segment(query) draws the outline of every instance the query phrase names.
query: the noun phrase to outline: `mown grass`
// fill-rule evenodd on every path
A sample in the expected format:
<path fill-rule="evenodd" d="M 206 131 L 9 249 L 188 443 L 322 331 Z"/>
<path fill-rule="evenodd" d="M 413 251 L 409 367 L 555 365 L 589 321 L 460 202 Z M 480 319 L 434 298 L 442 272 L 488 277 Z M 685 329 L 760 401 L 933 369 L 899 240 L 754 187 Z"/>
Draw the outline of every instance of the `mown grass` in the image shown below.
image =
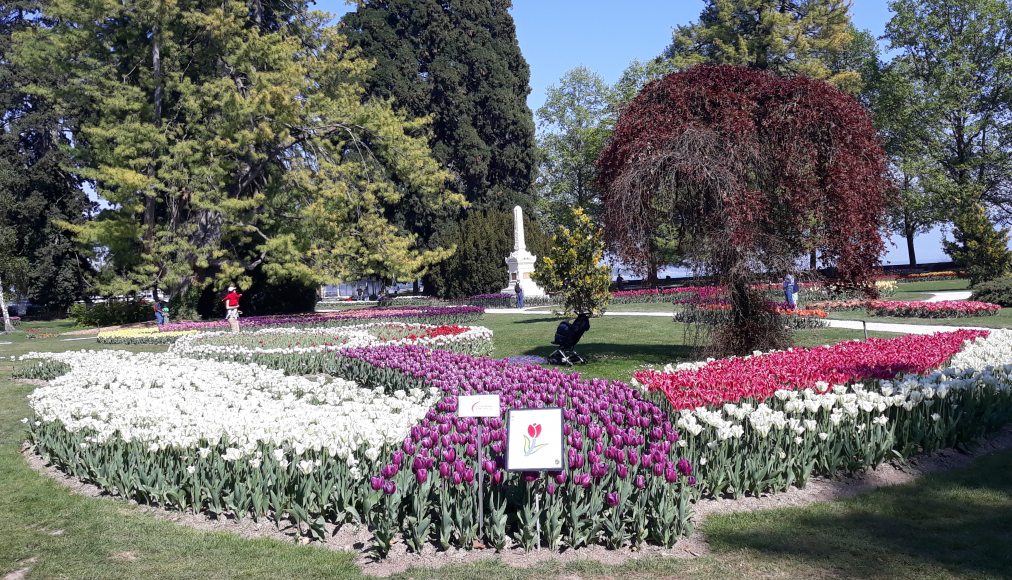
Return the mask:
<path fill-rule="evenodd" d="M 468 565 L 408 570 L 401 578 L 520 578 L 573 577 L 798 578 L 857 577 L 936 578 L 1007 577 L 1012 574 L 1008 545 L 1012 532 L 1012 451 L 980 460 L 969 470 L 928 478 L 916 484 L 868 493 L 849 500 L 800 508 L 716 517 L 703 526 L 714 553 L 696 559 L 644 558 L 613 566 L 591 562 L 564 564 L 552 562 L 529 568 L 513 568 L 494 560 Z M 0 574 L 28 568 L 28 578 L 360 578 L 362 574 L 349 554 L 267 539 L 247 540 L 228 533 L 202 532 L 156 518 L 120 500 L 87 498 L 72 493 L 29 468 L 19 452 L 23 434 L 20 419 L 29 413 L 26 396 L 34 387 L 10 380 L 11 362 L 0 359 L 0 539 Z M 629 318 L 598 319 L 585 340 L 588 352 L 615 357 L 650 345 L 656 362 L 668 362 L 670 353 L 677 354 L 677 325 L 662 317 L 629 327 Z M 550 339 L 557 321 L 506 315 L 488 316 L 481 322 L 496 330 L 497 355 L 543 353 L 544 336 Z M 0 357 L 32 351 L 104 347 L 91 341 L 64 342 L 61 337 L 42 339 L 0 335 L 0 340 L 15 343 L 0 346 Z M 601 376 L 626 373 L 617 358 L 601 358 L 587 368 Z M 804 342 L 839 339 L 843 333 L 809 330 Z M 625 365 L 647 363 L 641 358 Z"/>
<path fill-rule="evenodd" d="M 828 318 L 844 320 L 864 320 L 872 322 L 924 325 L 953 326 L 967 326 L 993 328 L 1012 328 L 1012 308 L 1003 308 L 997 314 L 989 316 L 982 316 L 951 318 L 925 318 L 907 317 L 875 316 L 864 310 L 850 311 L 833 311 L 828 313 Z"/>

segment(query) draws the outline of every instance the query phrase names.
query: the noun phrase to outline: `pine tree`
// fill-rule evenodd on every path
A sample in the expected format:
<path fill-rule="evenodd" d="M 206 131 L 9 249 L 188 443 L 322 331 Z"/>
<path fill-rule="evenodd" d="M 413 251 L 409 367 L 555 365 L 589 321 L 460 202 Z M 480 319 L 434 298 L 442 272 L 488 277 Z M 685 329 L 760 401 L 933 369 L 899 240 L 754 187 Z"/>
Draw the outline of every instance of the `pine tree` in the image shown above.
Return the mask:
<path fill-rule="evenodd" d="M 1012 267 L 1012 252 L 1008 250 L 1009 229 L 996 229 L 991 222 L 983 205 L 979 203 L 971 203 L 953 218 L 953 232 L 954 241 L 943 240 L 944 250 L 953 260 L 957 268 L 967 273 L 971 286 L 1006 276 Z"/>
<path fill-rule="evenodd" d="M 165 289 L 171 298 L 212 282 L 248 286 L 259 268 L 271 279 L 321 283 L 368 275 L 412 278 L 448 255 L 453 248 L 427 248 L 392 218 L 409 205 L 428 215 L 455 211 L 463 202 L 462 196 L 446 193 L 449 174 L 437 166 L 424 139 L 417 137 L 426 125 L 395 112 L 388 103 L 364 97 L 361 83 L 369 63 L 357 58 L 334 28 L 325 26 L 325 15 L 308 11 L 306 2 L 181 0 L 173 3 L 119 2 L 83 6 L 72 0 L 51 0 L 44 11 L 51 24 L 15 36 L 16 60 L 21 66 L 57 71 L 75 82 L 56 87 L 32 87 L 33 93 L 83 112 L 74 138 L 79 172 L 109 205 L 97 219 L 77 227 L 78 237 L 107 251 L 102 290 L 114 294 L 152 287 Z"/>
<path fill-rule="evenodd" d="M 27 85 L 56 86 L 65 82 L 65 78 L 52 69 L 19 66 L 10 58 L 14 35 L 48 23 L 38 14 L 38 3 L 34 0 L 19 0 L 0 5 L 0 255 L 0 262 L 6 264 L 4 279 L 33 304 L 54 314 L 64 314 L 72 302 L 81 297 L 87 285 L 91 270 L 85 249 L 75 242 L 63 224 L 81 224 L 90 205 L 79 180 L 67 170 L 68 156 L 64 148 L 69 145 L 66 135 L 73 130 L 77 112 L 65 108 L 59 109 L 51 101 L 26 91 Z"/>
<path fill-rule="evenodd" d="M 788 2 L 781 0 L 707 0 L 698 23 L 676 27 L 673 41 L 661 58 L 671 60 L 675 68 L 683 69 L 696 64 L 733 64 L 774 72 L 782 76 L 800 75 L 827 81 L 851 93 L 859 92 L 861 84 L 860 71 L 851 68 L 844 56 L 859 38 L 850 20 L 850 0 L 800 0 Z"/>
<path fill-rule="evenodd" d="M 479 207 L 504 210 L 518 204 L 529 207 L 535 167 L 534 122 L 525 100 L 530 91 L 528 66 L 519 49 L 508 0 L 362 0 L 356 12 L 345 15 L 341 26 L 351 45 L 377 64 L 366 84 L 368 95 L 393 99 L 396 107 L 413 117 L 432 116 L 430 143 L 437 160 L 459 176 L 453 188 Z"/>

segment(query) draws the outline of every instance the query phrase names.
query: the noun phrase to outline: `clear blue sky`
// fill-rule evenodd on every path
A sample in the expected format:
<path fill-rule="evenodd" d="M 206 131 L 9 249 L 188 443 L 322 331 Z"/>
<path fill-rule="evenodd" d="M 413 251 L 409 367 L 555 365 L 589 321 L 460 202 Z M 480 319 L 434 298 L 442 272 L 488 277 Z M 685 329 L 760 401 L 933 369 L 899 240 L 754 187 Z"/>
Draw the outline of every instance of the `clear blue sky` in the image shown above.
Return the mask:
<path fill-rule="evenodd" d="M 527 101 L 534 111 L 544 102 L 546 89 L 557 81 L 568 70 L 583 65 L 597 72 L 608 82 L 615 82 L 629 63 L 635 59 L 646 60 L 659 54 L 670 41 L 673 27 L 697 20 L 704 0 L 627 0 L 623 2 L 604 0 L 513 0 L 513 13 L 520 45 L 531 70 L 531 93 Z M 869 30 L 877 37 L 881 36 L 891 15 L 886 0 L 853 0 L 853 20 L 858 28 Z M 948 261 L 940 246 L 940 233 L 936 231 L 917 238 L 916 247 L 919 262 Z M 896 237 L 888 248 L 884 263 L 907 264 L 906 246 L 902 238 Z M 317 0 L 317 7 L 338 16 L 355 9 L 341 0 Z"/>

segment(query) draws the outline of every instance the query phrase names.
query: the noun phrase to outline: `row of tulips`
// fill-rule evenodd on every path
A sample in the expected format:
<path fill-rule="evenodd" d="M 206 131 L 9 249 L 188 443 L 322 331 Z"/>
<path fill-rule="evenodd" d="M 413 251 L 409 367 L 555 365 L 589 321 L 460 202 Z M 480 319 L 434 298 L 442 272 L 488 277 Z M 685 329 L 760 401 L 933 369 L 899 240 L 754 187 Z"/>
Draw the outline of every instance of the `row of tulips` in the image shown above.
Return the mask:
<path fill-rule="evenodd" d="M 996 315 L 1001 309 L 1000 305 L 978 301 L 940 301 L 936 302 L 914 301 L 871 301 L 866 305 L 869 313 L 880 316 L 910 317 L 923 318 L 953 318 Z"/>
<path fill-rule="evenodd" d="M 701 366 L 668 372 L 648 369 L 634 373 L 634 382 L 649 390 L 663 393 L 675 409 L 683 409 L 717 405 L 751 399 L 765 400 L 781 389 L 799 389 L 812 388 L 819 382 L 842 384 L 870 379 L 890 379 L 902 373 L 923 373 L 942 365 L 961 349 L 965 341 L 988 335 L 987 331 L 960 330 L 930 335 L 910 335 L 889 339 L 870 339 L 866 341 L 847 341 L 836 344 L 811 348 L 793 348 L 788 350 L 713 361 Z"/>
<path fill-rule="evenodd" d="M 97 342 L 104 344 L 171 344 L 182 337 L 196 334 L 200 331 L 192 330 L 160 331 L 158 327 L 142 327 L 140 328 L 132 328 L 101 331 L 97 336 Z"/>
<path fill-rule="evenodd" d="M 771 315 L 779 316 L 785 326 L 794 329 L 810 329 L 827 327 L 827 323 L 823 320 L 828 314 L 823 310 L 804 308 L 790 308 L 785 305 L 776 305 L 771 308 Z M 731 308 L 730 304 L 719 303 L 715 304 L 702 304 L 675 312 L 674 317 L 677 322 L 711 324 L 718 324 L 729 319 Z"/>
<path fill-rule="evenodd" d="M 517 295 L 514 293 L 504 293 L 492 293 L 473 295 L 466 298 L 454 300 L 452 302 L 461 304 L 465 304 L 479 306 L 486 308 L 515 308 L 517 303 Z M 556 305 L 560 302 L 558 299 L 546 295 L 544 296 L 525 296 L 525 307 L 532 307 Z"/>
<path fill-rule="evenodd" d="M 430 387 L 407 388 L 366 387 L 344 379 L 305 379 L 259 366 L 182 358 L 170 353 L 133 353 L 112 350 L 33 354 L 24 356 L 68 371 L 28 396 L 35 417 L 25 419 L 29 440 L 39 454 L 63 471 L 115 495 L 173 508 L 240 518 L 291 520 L 309 537 L 323 538 L 326 523 L 365 522 L 385 495 L 370 485 L 369 477 L 393 459 L 393 451 L 438 400 L 439 392 Z"/>
<path fill-rule="evenodd" d="M 498 550 L 514 543 L 529 550 L 543 545 L 552 549 L 599 544 L 614 547 L 652 543 L 669 546 L 690 529 L 690 500 L 694 481 L 691 464 L 679 455 L 678 435 L 664 411 L 627 384 L 596 379 L 588 380 L 557 370 L 416 347 L 415 346 L 350 349 L 340 352 L 341 374 L 363 384 L 399 385 L 403 388 L 437 387 L 445 395 L 410 432 L 393 461 L 375 474 L 372 485 L 387 492 L 386 510 L 378 512 L 372 523 L 378 547 L 383 552 L 398 534 L 415 550 L 434 539 L 441 548 L 456 545 L 468 548 L 475 538 L 477 518 L 475 494 L 485 495 L 487 541 Z M 513 473 L 505 471 L 506 426 L 502 418 L 478 419 L 457 417 L 456 395 L 499 393 L 502 409 L 563 407 L 566 460 L 561 472 Z M 476 490 L 475 480 L 478 469 L 485 471 L 488 487 Z M 479 445 L 485 459 L 481 465 L 475 464 Z M 479 422 L 484 426 L 480 440 L 478 434 Z"/>
<path fill-rule="evenodd" d="M 240 326 L 245 329 L 254 329 L 272 327 L 295 327 L 342 326 L 367 322 L 396 321 L 409 321 L 436 325 L 467 324 L 475 321 L 484 314 L 483 308 L 476 306 L 405 306 L 399 307 L 364 308 L 339 311 L 292 315 L 277 315 L 241 317 Z M 185 331 L 190 330 L 205 331 L 224 330 L 229 328 L 227 321 L 223 320 L 172 323 L 161 326 L 163 331 Z"/>
<path fill-rule="evenodd" d="M 291 375 L 336 374 L 334 353 L 347 348 L 381 345 L 391 346 L 412 344 L 437 349 L 474 355 L 490 355 L 492 351 L 492 331 L 485 327 L 449 325 L 442 326 L 386 322 L 335 328 L 316 328 L 312 329 L 270 328 L 251 333 L 209 332 L 187 337 L 176 342 L 169 351 L 181 356 L 264 365 Z"/>

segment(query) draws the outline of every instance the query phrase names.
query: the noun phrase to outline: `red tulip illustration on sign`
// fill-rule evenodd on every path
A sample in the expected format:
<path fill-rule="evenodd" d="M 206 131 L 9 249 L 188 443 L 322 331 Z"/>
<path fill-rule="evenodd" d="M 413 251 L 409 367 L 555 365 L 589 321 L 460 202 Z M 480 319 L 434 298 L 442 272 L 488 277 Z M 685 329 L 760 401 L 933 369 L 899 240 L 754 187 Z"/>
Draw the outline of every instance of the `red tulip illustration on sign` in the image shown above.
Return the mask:
<path fill-rule="evenodd" d="M 532 455 L 542 448 L 546 447 L 549 444 L 537 444 L 537 437 L 541 435 L 542 428 L 540 424 L 535 423 L 528 425 L 527 430 L 528 435 L 524 435 L 524 456 L 527 457 Z"/>

